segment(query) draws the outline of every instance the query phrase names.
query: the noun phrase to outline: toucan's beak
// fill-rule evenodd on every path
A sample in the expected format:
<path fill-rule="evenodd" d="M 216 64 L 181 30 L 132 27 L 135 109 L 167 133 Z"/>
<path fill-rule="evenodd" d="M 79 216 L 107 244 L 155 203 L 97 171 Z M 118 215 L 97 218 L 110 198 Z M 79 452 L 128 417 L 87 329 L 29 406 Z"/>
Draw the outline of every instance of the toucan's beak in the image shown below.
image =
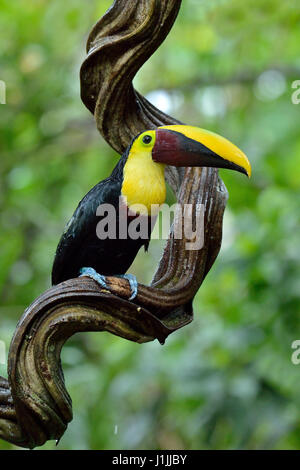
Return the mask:
<path fill-rule="evenodd" d="M 232 169 L 243 173 L 250 177 L 251 173 L 251 168 L 249 160 L 242 151 L 228 140 L 212 132 L 195 127 L 182 125 L 171 125 L 157 128 L 155 142 L 152 152 L 152 159 L 156 162 L 179 167 L 197 166 L 198 167 L 212 167 Z"/>

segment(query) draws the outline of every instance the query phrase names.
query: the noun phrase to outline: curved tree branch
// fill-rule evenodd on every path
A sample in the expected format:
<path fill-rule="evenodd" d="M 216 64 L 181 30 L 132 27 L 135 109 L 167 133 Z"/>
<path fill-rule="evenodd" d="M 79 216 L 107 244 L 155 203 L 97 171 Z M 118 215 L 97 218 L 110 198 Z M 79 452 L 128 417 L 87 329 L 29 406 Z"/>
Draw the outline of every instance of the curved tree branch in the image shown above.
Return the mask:
<path fill-rule="evenodd" d="M 192 301 L 204 278 L 211 267 L 220 249 L 222 233 L 222 220 L 227 198 L 227 192 L 215 169 L 204 169 L 194 168 L 180 169 L 170 168 L 167 176 L 180 204 L 191 204 L 193 209 L 191 216 L 194 224 L 198 204 L 202 204 L 204 211 L 204 244 L 202 249 L 188 251 L 186 247 L 187 238 L 176 239 L 172 230 L 161 260 L 151 286 L 139 285 L 138 297 L 133 302 L 129 302 L 130 289 L 127 282 L 122 279 L 111 277 L 107 278 L 113 293 L 101 289 L 94 281 L 88 278 L 79 278 L 70 280 L 53 287 L 36 299 L 24 313 L 16 329 L 9 352 L 8 381 L 0 377 L 0 437 L 21 446 L 31 448 L 41 445 L 49 439 L 60 439 L 72 417 L 71 400 L 65 388 L 60 361 L 61 348 L 68 338 L 78 331 L 108 331 L 125 339 L 141 343 L 158 339 L 162 344 L 168 335 L 192 321 Z M 138 132 L 165 124 L 177 123 L 178 121 L 160 111 L 153 106 L 133 88 L 132 81 L 137 71 L 159 46 L 169 32 L 180 8 L 181 0 L 115 0 L 113 5 L 93 29 L 88 41 L 88 55 L 81 69 L 82 100 L 95 117 L 98 129 L 110 145 L 120 154 Z M 183 223 L 175 218 L 173 229 Z"/>

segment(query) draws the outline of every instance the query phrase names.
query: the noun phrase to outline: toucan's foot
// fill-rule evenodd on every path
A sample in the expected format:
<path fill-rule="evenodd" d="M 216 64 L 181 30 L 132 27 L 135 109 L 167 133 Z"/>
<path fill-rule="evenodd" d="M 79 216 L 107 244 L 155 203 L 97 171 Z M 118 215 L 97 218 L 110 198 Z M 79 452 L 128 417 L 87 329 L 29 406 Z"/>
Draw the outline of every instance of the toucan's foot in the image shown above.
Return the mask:
<path fill-rule="evenodd" d="M 84 267 L 80 269 L 80 277 L 85 276 L 87 276 L 93 279 L 103 288 L 107 290 L 111 290 L 107 284 L 106 281 L 106 276 L 97 273 L 95 269 L 90 267 Z M 131 295 L 129 299 L 129 300 L 133 300 L 137 295 L 138 291 L 138 284 L 137 280 L 135 276 L 131 274 L 125 274 L 123 275 L 114 275 L 114 277 L 123 278 L 127 280 L 128 280 L 131 290 Z"/>
<path fill-rule="evenodd" d="M 136 278 L 137 277 L 131 274 L 126 274 L 122 275 L 117 275 L 116 277 L 127 279 L 131 288 L 131 295 L 129 299 L 127 300 L 132 300 L 137 296 L 138 292 L 138 283 Z"/>
<path fill-rule="evenodd" d="M 84 267 L 79 270 L 80 275 L 79 277 L 85 276 L 89 277 L 93 279 L 102 287 L 107 290 L 110 290 L 106 283 L 106 277 L 96 272 L 96 270 L 90 267 Z"/>

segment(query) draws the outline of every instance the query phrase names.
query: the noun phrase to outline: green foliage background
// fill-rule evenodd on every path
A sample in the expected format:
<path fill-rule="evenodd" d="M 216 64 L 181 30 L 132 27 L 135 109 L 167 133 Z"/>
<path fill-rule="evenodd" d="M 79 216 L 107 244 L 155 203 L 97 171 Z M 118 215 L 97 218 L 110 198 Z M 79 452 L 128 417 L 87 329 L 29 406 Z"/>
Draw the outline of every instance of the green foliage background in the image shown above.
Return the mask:
<path fill-rule="evenodd" d="M 69 341 L 62 352 L 67 387 L 73 399 L 74 419 L 59 445 L 59 449 L 259 449 L 300 449 L 300 422 L 299 365 L 293 365 L 291 343 L 300 337 L 299 308 L 299 257 L 300 105 L 293 105 L 291 83 L 300 77 L 300 11 L 296 1 L 266 0 L 185 0 L 177 22 L 165 43 L 137 75 L 134 85 L 156 104 L 183 121 L 219 132 L 240 146 L 248 155 L 253 167 L 253 176 L 250 181 L 240 174 L 220 171 L 230 194 L 224 225 L 224 241 L 220 255 L 194 301 L 195 322 L 168 339 L 163 347 L 158 344 L 135 345 L 105 333 L 81 334 Z M 50 285 L 50 270 L 56 246 L 65 224 L 83 195 L 110 172 L 118 157 L 97 133 L 93 119 L 79 99 L 79 67 L 85 56 L 85 39 L 92 25 L 112 2 L 97 0 L 50 0 L 0 0 L 0 28 L 1 34 L 0 79 L 7 83 L 7 105 L 0 105 L 0 175 L 0 228 L 0 338 L 8 346 L 17 321 L 27 305 Z M 162 244 L 153 242 L 149 255 L 141 253 L 131 270 L 143 283 L 151 280 Z M 6 376 L 6 365 L 0 365 L 0 374 Z M 13 448 L 1 440 L 0 449 Z M 55 449 L 51 441 L 42 448 Z"/>

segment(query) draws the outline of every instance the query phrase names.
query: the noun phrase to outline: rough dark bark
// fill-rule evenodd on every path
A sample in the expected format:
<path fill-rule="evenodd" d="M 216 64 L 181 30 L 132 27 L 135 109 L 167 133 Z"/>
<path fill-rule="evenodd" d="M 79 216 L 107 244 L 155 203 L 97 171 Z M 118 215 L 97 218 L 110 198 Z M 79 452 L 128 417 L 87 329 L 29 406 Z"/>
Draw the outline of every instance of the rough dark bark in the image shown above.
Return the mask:
<path fill-rule="evenodd" d="M 193 204 L 193 220 L 196 212 L 196 204 L 203 204 L 205 215 L 203 249 L 189 252 L 185 247 L 187 239 L 175 240 L 172 230 L 161 260 L 151 286 L 139 285 L 139 293 L 134 302 L 129 302 L 130 291 L 127 281 L 113 277 L 107 278 L 114 294 L 103 290 L 92 280 L 87 278 L 72 279 L 50 289 L 36 299 L 24 313 L 16 329 L 9 352 L 8 379 L 0 378 L 0 437 L 17 445 L 30 448 L 36 447 L 51 439 L 60 439 L 72 417 L 71 400 L 65 388 L 60 361 L 61 348 L 67 339 L 75 333 L 82 331 L 108 331 L 125 339 L 141 343 L 158 339 L 162 344 L 168 335 L 192 321 L 192 302 L 195 295 L 219 252 L 222 234 L 222 220 L 227 198 L 227 192 L 215 169 L 188 168 L 184 170 L 170 168 L 167 176 L 180 204 Z M 178 121 L 156 109 L 132 87 L 132 80 L 141 66 L 159 46 L 170 30 L 180 8 L 181 0 L 115 0 L 113 5 L 94 28 L 88 41 L 88 55 L 81 69 L 82 100 L 95 117 L 98 129 L 107 141 L 117 152 L 122 153 L 132 139 L 138 132 L 165 124 L 177 123 Z"/>

